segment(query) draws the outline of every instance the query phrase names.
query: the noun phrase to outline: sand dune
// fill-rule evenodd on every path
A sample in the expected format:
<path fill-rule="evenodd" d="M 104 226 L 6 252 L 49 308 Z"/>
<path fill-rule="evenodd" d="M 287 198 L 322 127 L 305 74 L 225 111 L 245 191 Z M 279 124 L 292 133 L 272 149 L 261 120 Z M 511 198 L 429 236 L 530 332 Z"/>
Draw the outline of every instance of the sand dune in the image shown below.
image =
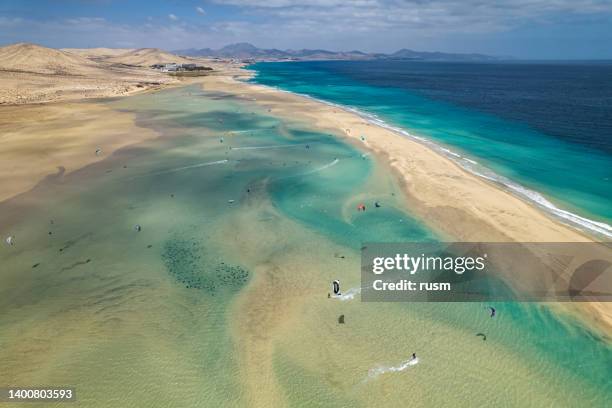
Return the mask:
<path fill-rule="evenodd" d="M 78 48 L 65 48 L 60 50 L 66 52 L 73 54 L 79 55 L 86 58 L 105 58 L 118 56 L 130 52 L 134 50 L 130 48 L 86 48 L 82 49 Z"/>
<path fill-rule="evenodd" d="M 148 65 L 146 60 L 157 61 L 165 55 L 172 56 L 157 50 L 139 54 L 127 53 L 125 60 L 109 61 L 111 57 L 95 57 L 87 58 L 76 53 L 47 48 L 32 44 L 20 43 L 0 48 L 0 104 L 16 104 L 48 102 L 89 98 L 100 98 L 125 95 L 166 84 L 177 83 L 177 79 L 146 67 L 134 67 L 139 62 Z M 95 49 L 90 55 L 103 54 L 105 49 Z M 181 58 L 176 57 L 176 62 L 183 62 Z M 140 60 L 135 59 L 141 54 Z"/>
<path fill-rule="evenodd" d="M 194 60 L 179 56 L 154 48 L 144 48 L 131 51 L 124 54 L 109 58 L 106 61 L 113 63 L 117 63 L 140 66 L 149 66 L 154 64 L 169 63 L 193 63 Z"/>
<path fill-rule="evenodd" d="M 80 75 L 88 73 L 93 69 L 100 69 L 97 63 L 78 55 L 62 51 L 39 46 L 34 44 L 19 43 L 0 48 L 0 70 L 23 72 L 29 72 L 41 74 L 68 75 Z"/>

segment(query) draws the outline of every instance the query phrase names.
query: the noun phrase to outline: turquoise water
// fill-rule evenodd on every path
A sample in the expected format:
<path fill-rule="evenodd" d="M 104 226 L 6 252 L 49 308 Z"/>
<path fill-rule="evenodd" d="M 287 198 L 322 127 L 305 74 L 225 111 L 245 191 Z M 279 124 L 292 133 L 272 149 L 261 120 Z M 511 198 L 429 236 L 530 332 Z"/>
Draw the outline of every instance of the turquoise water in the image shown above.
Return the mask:
<path fill-rule="evenodd" d="M 442 151 L 466 168 L 493 179 L 518 194 L 582 229 L 612 237 L 612 205 L 612 157 L 609 153 L 612 143 L 608 112 L 612 105 L 607 94 L 601 92 L 609 83 L 606 67 L 596 67 L 596 74 L 603 70 L 600 86 L 589 84 L 584 86 L 586 95 L 573 105 L 572 94 L 561 92 L 570 88 L 581 89 L 581 81 L 589 81 L 594 74 L 569 74 L 550 85 L 545 79 L 555 70 L 532 66 L 497 66 L 473 64 L 414 63 L 301 62 L 297 63 L 260 63 L 250 66 L 257 73 L 252 81 L 311 96 L 374 115 L 374 120 L 380 120 L 448 147 L 458 155 Z M 561 101 L 541 101 L 542 94 L 567 99 L 565 109 L 553 109 L 552 105 Z M 455 84 L 466 77 L 466 71 L 474 78 L 462 87 Z M 537 87 L 538 77 L 542 85 Z"/>
<path fill-rule="evenodd" d="M 110 101 L 109 107 L 136 113 L 138 125 L 158 130 L 158 138 L 121 150 L 99 162 L 59 179 L 48 179 L 31 192 L 0 204 L 0 226 L 16 236 L 16 246 L 1 248 L 0 323 L 0 384 L 68 384 L 76 386 L 83 406 L 271 406 L 263 396 L 275 395 L 289 406 L 400 406 L 408 400 L 422 406 L 527 405 L 605 406 L 612 391 L 612 350 L 606 342 L 574 320 L 556 315 L 539 304 L 498 304 L 499 316 L 492 320 L 482 304 L 367 304 L 357 300 L 342 302 L 326 299 L 330 280 L 339 278 L 347 288 L 359 286 L 359 249 L 365 241 L 419 241 L 440 239 L 413 216 L 394 178 L 373 158 L 356 147 L 298 122 L 272 116 L 251 102 L 190 87 Z M 379 365 L 396 365 L 416 351 L 423 362 L 409 370 L 369 379 L 367 371 Z M 347 316 L 346 325 L 335 324 L 339 313 Z M 367 212 L 356 212 L 359 203 L 366 203 Z M 486 343 L 474 335 L 485 331 Z"/>

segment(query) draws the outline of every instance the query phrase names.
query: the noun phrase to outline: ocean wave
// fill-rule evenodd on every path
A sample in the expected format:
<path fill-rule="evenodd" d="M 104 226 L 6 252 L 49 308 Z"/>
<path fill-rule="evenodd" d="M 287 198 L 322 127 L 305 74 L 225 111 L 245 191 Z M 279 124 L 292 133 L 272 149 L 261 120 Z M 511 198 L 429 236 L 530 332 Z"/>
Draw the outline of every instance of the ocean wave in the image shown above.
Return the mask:
<path fill-rule="evenodd" d="M 342 105 L 317 98 L 310 95 L 289 91 L 276 87 L 257 83 L 257 85 L 273 89 L 277 91 L 301 96 L 335 108 L 356 114 L 368 122 L 414 140 L 426 146 L 448 158 L 470 173 L 494 183 L 501 187 L 505 190 L 545 211 L 559 221 L 581 231 L 608 238 L 612 238 L 612 226 L 603 222 L 593 220 L 560 208 L 555 205 L 538 192 L 527 188 L 496 173 L 470 158 L 464 156 L 448 148 L 423 137 L 414 135 L 404 129 L 389 124 L 375 114 L 363 111 L 350 106 Z"/>
<path fill-rule="evenodd" d="M 368 375 L 367 379 L 371 380 L 375 379 L 381 375 L 388 373 L 401 372 L 411 367 L 416 366 L 419 362 L 419 358 L 418 357 L 414 358 L 411 358 L 407 360 L 396 366 L 380 366 L 373 368 L 368 371 Z"/>

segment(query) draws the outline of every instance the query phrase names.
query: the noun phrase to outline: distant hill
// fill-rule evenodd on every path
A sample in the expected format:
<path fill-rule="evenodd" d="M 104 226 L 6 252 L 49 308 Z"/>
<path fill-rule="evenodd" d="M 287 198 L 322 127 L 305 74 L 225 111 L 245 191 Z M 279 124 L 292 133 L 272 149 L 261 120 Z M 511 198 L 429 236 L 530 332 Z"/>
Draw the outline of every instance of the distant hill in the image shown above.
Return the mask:
<path fill-rule="evenodd" d="M 79 55 L 88 58 L 101 58 L 117 56 L 128 52 L 133 51 L 133 49 L 125 48 L 86 48 L 82 49 L 74 48 L 65 48 L 60 50 L 63 51 Z"/>
<path fill-rule="evenodd" d="M 187 58 L 181 57 L 156 48 L 141 48 L 129 52 L 105 59 L 106 62 L 140 66 L 149 66 L 154 64 L 173 63 L 189 63 L 194 62 Z"/>
<path fill-rule="evenodd" d="M 441 53 L 443 52 L 421 52 L 408 49 L 402 49 L 394 53 L 385 56 L 390 59 L 409 59 L 416 60 L 439 61 L 492 61 L 497 60 L 500 58 L 481 54 Z"/>
<path fill-rule="evenodd" d="M 78 55 L 58 50 L 27 43 L 18 43 L 0 48 L 0 70 L 28 72 L 40 74 L 71 75 L 78 75 L 89 74 L 92 70 L 96 70 L 101 67 L 95 62 Z"/>
<path fill-rule="evenodd" d="M 429 61 L 494 61 L 500 58 L 481 54 L 468 54 L 433 52 L 421 52 L 408 49 L 402 49 L 392 54 L 374 53 L 365 53 L 357 50 L 345 52 L 330 51 L 321 49 L 286 50 L 272 49 L 260 49 L 249 43 L 235 43 L 216 50 L 208 48 L 198 49 L 193 48 L 173 51 L 175 54 L 196 57 L 206 57 L 263 60 L 364 60 L 387 59 L 403 59 Z"/>
<path fill-rule="evenodd" d="M 176 54 L 195 57 L 209 57 L 226 58 L 249 59 L 367 59 L 370 55 L 358 51 L 342 52 L 335 52 L 318 49 L 286 50 L 272 49 L 260 49 L 248 43 L 238 43 L 225 46 L 225 47 L 215 50 L 209 48 L 195 49 L 194 48 L 174 51 Z"/>

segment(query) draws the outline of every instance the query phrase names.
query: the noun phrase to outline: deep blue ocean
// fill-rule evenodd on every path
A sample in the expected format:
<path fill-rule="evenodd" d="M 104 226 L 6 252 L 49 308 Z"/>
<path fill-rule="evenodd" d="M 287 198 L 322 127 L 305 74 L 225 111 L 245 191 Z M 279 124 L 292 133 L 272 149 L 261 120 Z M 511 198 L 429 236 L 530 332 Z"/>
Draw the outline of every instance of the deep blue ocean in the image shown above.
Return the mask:
<path fill-rule="evenodd" d="M 539 205 L 566 222 L 607 237 L 612 237 L 612 149 L 612 63 L 601 62 L 457 63 L 403 61 L 314 61 L 308 62 L 257 63 L 249 67 L 257 73 L 251 81 L 310 96 L 357 110 L 372 120 L 397 128 L 408 136 L 416 136 L 435 143 L 434 147 L 468 169 L 500 184 L 514 193 Z"/>

